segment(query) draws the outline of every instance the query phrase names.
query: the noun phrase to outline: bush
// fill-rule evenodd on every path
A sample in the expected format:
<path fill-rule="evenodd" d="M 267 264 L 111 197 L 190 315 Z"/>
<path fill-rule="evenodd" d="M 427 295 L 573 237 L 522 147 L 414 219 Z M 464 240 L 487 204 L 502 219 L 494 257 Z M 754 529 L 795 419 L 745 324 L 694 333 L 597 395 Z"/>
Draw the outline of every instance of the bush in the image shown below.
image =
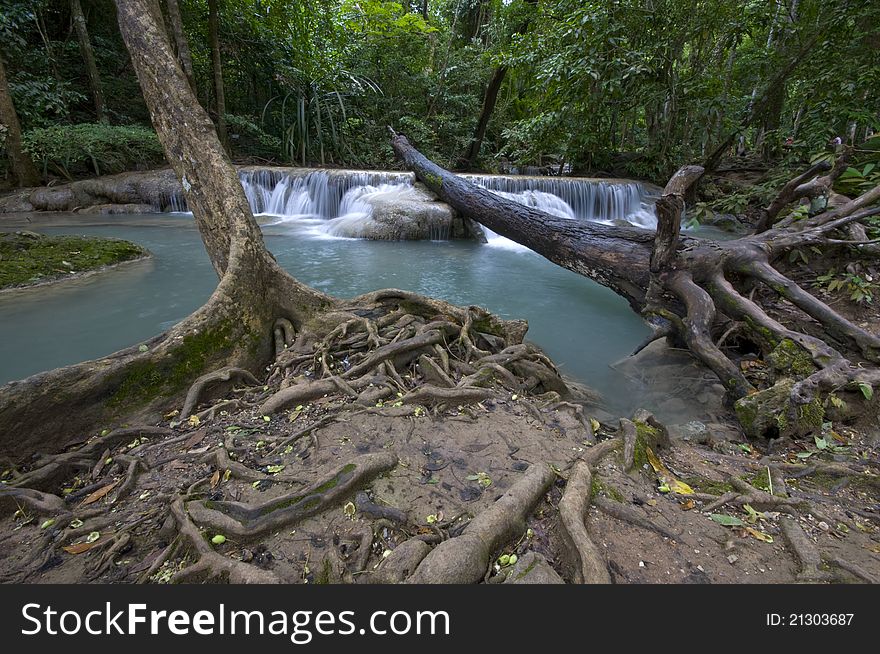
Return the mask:
<path fill-rule="evenodd" d="M 282 152 L 282 143 L 281 139 L 266 132 L 250 117 L 226 114 L 226 121 L 229 127 L 230 136 L 232 140 L 232 150 L 239 156 L 274 159 L 280 156 Z"/>
<path fill-rule="evenodd" d="M 62 125 L 30 130 L 23 135 L 24 149 L 30 153 L 35 162 L 43 168 L 44 174 L 51 168 L 70 179 L 77 174 L 93 172 L 98 175 L 128 170 L 149 168 L 164 161 L 163 151 L 156 135 L 151 129 L 140 126 L 117 126 L 84 123 L 75 125 Z"/>

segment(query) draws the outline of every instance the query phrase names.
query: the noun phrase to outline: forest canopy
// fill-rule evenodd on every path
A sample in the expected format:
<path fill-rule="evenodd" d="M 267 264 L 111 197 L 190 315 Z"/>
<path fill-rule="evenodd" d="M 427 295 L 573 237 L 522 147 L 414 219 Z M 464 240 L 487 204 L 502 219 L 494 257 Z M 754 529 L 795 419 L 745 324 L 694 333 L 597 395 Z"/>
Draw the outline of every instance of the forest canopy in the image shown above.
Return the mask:
<path fill-rule="evenodd" d="M 734 131 L 733 148 L 769 159 L 807 158 L 836 137 L 857 144 L 877 130 L 880 81 L 880 6 L 870 1 L 621 0 L 609 3 L 574 0 L 297 0 L 161 0 L 166 25 L 179 16 L 198 97 L 219 123 L 218 98 L 233 157 L 294 164 L 381 168 L 395 166 L 386 128 L 390 124 L 443 166 L 505 172 L 514 167 L 535 172 L 603 173 L 663 181 L 683 162 L 704 159 Z M 149 126 L 149 118 L 109 0 L 1 0 L 0 45 L 26 148 L 45 174 L 70 176 L 156 165 L 162 161 L 157 144 L 137 130 Z M 95 66 L 90 68 L 75 18 L 82 15 Z M 212 52 L 218 50 L 220 93 Z"/>

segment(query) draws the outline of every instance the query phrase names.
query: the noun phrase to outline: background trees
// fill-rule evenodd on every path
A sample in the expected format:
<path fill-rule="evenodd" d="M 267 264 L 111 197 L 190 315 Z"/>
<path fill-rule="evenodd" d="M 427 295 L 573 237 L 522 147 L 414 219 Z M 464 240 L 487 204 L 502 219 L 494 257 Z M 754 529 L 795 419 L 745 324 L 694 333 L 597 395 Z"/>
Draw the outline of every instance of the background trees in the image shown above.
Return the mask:
<path fill-rule="evenodd" d="M 876 34 L 880 8 L 868 0 L 617 0 L 611 3 L 576 0 L 437 0 L 433 2 L 365 0 L 167 0 L 160 4 L 180 62 L 204 106 L 213 108 L 215 125 L 225 126 L 234 158 L 272 159 L 283 163 L 377 167 L 394 166 L 385 128 L 388 124 L 409 135 L 427 155 L 446 165 L 502 171 L 514 166 L 536 166 L 545 172 L 606 173 L 663 180 L 685 160 L 703 160 L 728 139 L 737 150 L 771 162 L 821 150 L 834 136 L 857 144 L 876 131 L 880 117 L 880 38 Z M 148 125 L 147 114 L 116 24 L 111 0 L 0 0 L 0 29 L 10 91 L 25 134 L 40 127 L 108 121 L 111 126 Z M 44 173 L 80 175 L 96 170 L 45 161 Z M 216 38 L 212 40 L 211 15 L 216 18 Z"/>

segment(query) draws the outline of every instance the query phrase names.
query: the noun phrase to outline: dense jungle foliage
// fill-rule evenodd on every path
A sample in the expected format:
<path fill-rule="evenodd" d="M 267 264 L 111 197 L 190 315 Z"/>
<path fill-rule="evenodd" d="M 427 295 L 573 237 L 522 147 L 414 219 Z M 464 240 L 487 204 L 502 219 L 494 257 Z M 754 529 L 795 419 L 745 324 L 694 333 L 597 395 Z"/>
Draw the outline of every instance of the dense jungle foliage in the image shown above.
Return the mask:
<path fill-rule="evenodd" d="M 217 117 L 217 77 L 211 47 L 217 45 L 223 117 L 234 157 L 294 164 L 381 168 L 394 166 L 386 126 L 407 134 L 424 152 L 445 165 L 503 172 L 513 169 L 543 173 L 614 174 L 662 181 L 684 161 L 705 159 L 731 132 L 742 130 L 725 154 L 746 153 L 766 161 L 807 160 L 835 138 L 860 144 L 878 128 L 880 97 L 880 4 L 866 0 L 618 0 L 610 3 L 563 0 L 209 0 L 161 0 L 161 11 L 170 27 L 172 10 L 180 16 L 199 98 Z M 6 64 L 9 89 L 21 124 L 24 146 L 43 175 L 70 177 L 157 165 L 162 159 L 136 79 L 119 32 L 112 0 L 1 0 L 0 5 L 0 52 Z M 76 13 L 83 15 L 88 55 L 76 25 Z M 866 160 L 854 169 L 864 177 L 873 173 Z M 216 44 L 211 29 L 212 8 L 217 19 Z M 96 116 L 95 87 L 104 105 Z"/>

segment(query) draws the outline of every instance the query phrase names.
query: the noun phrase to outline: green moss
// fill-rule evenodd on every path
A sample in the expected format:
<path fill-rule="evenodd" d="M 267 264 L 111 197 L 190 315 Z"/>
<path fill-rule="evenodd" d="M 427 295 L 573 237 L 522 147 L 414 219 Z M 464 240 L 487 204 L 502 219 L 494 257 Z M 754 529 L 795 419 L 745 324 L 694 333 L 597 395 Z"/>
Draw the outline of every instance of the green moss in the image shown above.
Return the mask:
<path fill-rule="evenodd" d="M 441 176 L 434 174 L 427 173 L 422 177 L 425 184 L 434 190 L 438 190 L 442 188 L 443 181 Z"/>
<path fill-rule="evenodd" d="M 48 236 L 27 232 L 0 233 L 0 289 L 25 286 L 68 278 L 74 273 L 91 271 L 106 266 L 143 257 L 149 254 L 147 250 L 131 242 L 115 239 L 75 236 Z"/>
<path fill-rule="evenodd" d="M 635 423 L 637 435 L 634 451 L 634 468 L 641 470 L 644 466 L 649 464 L 646 448 L 662 440 L 662 432 L 658 429 L 644 422 L 636 421 Z"/>
<path fill-rule="evenodd" d="M 326 585 L 330 583 L 332 570 L 331 565 L 329 560 L 325 558 L 322 564 L 321 569 L 315 578 L 315 583 L 321 585 Z"/>
<path fill-rule="evenodd" d="M 514 579 L 518 581 L 521 580 L 525 577 L 535 568 L 538 563 L 538 560 L 536 556 L 528 567 L 517 575 Z"/>
<path fill-rule="evenodd" d="M 778 373 L 800 377 L 805 377 L 813 373 L 816 369 L 811 357 L 805 350 L 790 339 L 783 339 L 768 356 L 767 360 Z"/>
<path fill-rule="evenodd" d="M 611 500 L 621 503 L 625 503 L 625 499 L 618 489 L 613 486 L 604 484 L 599 480 L 598 475 L 593 474 L 591 488 L 591 497 L 594 497 L 601 493 L 602 493 Z"/>
<path fill-rule="evenodd" d="M 825 411 L 821 397 L 817 396 L 812 402 L 796 407 L 796 421 L 792 425 L 789 415 L 791 411 L 791 391 L 795 381 L 787 377 L 773 386 L 740 399 L 734 405 L 737 416 L 746 434 L 751 437 L 756 438 L 771 436 L 806 434 L 821 426 L 824 419 Z"/>
<path fill-rule="evenodd" d="M 689 477 L 682 480 L 696 491 L 720 496 L 727 492 L 734 490 L 732 485 L 728 482 L 724 481 L 719 481 L 701 477 Z"/>
<path fill-rule="evenodd" d="M 746 481 L 746 482 L 759 489 L 770 492 L 771 486 L 769 472 L 766 467 L 763 468 L 757 473 L 753 475 L 746 475 L 741 478 Z"/>
<path fill-rule="evenodd" d="M 204 372 L 207 363 L 219 353 L 229 349 L 232 339 L 232 322 L 226 322 L 218 326 L 196 334 L 189 335 L 159 363 L 148 361 L 137 362 L 127 367 L 123 378 L 118 385 L 116 391 L 108 401 L 108 405 L 115 408 L 138 406 L 146 404 L 157 397 L 177 394 L 187 387 L 195 377 Z"/>

